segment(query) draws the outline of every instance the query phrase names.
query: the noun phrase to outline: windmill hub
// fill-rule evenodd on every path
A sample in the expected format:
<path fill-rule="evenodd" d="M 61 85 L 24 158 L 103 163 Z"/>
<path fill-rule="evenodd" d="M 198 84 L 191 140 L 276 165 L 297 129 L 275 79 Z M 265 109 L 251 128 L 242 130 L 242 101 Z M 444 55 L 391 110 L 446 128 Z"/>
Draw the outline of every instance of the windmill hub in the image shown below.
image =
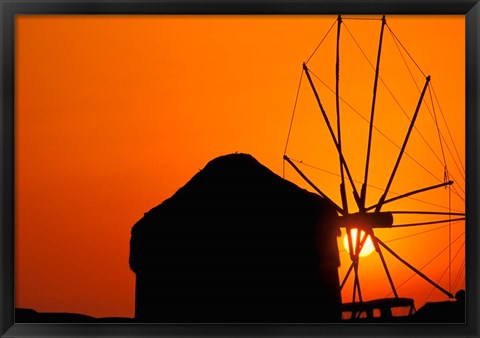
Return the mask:
<path fill-rule="evenodd" d="M 388 212 L 380 212 L 372 213 L 360 212 L 358 213 L 348 214 L 341 217 L 339 227 L 352 228 L 357 228 L 362 230 L 367 231 L 373 228 L 387 228 L 392 227 L 393 223 L 393 217 L 392 213 Z"/>

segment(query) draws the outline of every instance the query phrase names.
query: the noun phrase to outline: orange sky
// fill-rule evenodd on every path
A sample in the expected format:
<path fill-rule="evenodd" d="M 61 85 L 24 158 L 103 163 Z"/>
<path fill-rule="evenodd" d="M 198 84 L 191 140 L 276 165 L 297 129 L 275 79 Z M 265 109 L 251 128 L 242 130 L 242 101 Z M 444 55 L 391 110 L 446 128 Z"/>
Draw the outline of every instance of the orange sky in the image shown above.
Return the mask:
<path fill-rule="evenodd" d="M 98 317 L 116 316 L 133 317 L 135 276 L 128 266 L 130 228 L 144 213 L 168 198 L 212 158 L 235 151 L 249 153 L 279 175 L 283 175 L 283 155 L 302 66 L 337 18 L 330 16 L 16 16 L 16 306 L 47 312 L 76 312 Z M 426 75 L 431 75 L 433 87 L 440 104 L 433 109 L 428 91 L 416 123 L 426 141 L 442 159 L 440 144 L 430 113 L 435 111 L 443 134 L 452 152 L 456 151 L 443 124 L 440 107 L 447 121 L 464 166 L 465 68 L 464 20 L 463 16 L 408 17 L 390 16 L 386 22 Z M 363 180 L 368 125 L 348 105 L 369 119 L 374 72 L 350 36 L 346 27 L 374 65 L 381 21 L 345 20 L 342 29 L 340 94 L 347 104 L 341 103 L 342 139 L 346 158 L 355 179 Z M 395 143 L 401 145 L 409 124 L 401 109 L 411 118 L 420 95 L 389 32 L 386 28 L 380 72 L 383 81 L 379 82 L 375 125 Z M 339 172 L 338 157 L 304 75 L 287 150 L 289 157 L 335 173 Z M 409 262 L 420 269 L 449 244 L 449 227 L 442 225 L 382 230 L 375 233 Z M 443 166 L 430 152 L 418 131 L 413 132 L 395 179 L 389 197 L 442 182 Z M 449 260 L 448 249 L 422 271 L 446 288 L 464 288 L 463 221 L 451 225 L 451 241 L 459 237 L 449 253 L 453 262 L 451 271 L 445 270 Z M 369 184 L 384 189 L 399 150 L 376 131 L 373 138 Z M 370 255 L 360 261 L 360 279 L 365 300 L 389 295 L 390 288 L 377 255 Z M 335 27 L 308 64 L 309 68 L 331 88 L 335 88 Z M 450 192 L 443 188 L 402 201 L 385 206 L 383 210 L 448 210 Z M 415 298 L 417 309 L 427 300 L 445 300 L 444 296 L 416 276 L 397 289 L 400 296 Z M 305 173 L 339 205 L 339 177 L 301 165 Z M 335 103 L 333 94 L 315 78 L 316 86 L 336 130 Z M 445 147 L 448 168 L 462 199 L 465 185 L 461 165 L 458 169 Z M 384 253 L 397 287 L 413 274 Z M 286 164 L 285 178 L 311 190 Z M 450 208 L 464 212 L 464 202 L 452 192 Z M 376 203 L 380 190 L 372 187 L 367 190 L 367 205 Z M 421 90 L 426 80 L 405 57 Z M 351 301 L 352 285 L 347 283 L 342 296 L 344 301 Z M 342 250 L 341 280 L 350 262 Z M 424 219 L 395 217 L 396 224 Z M 387 90 L 395 94 L 398 105 Z M 420 162 L 427 172 L 410 158 Z"/>

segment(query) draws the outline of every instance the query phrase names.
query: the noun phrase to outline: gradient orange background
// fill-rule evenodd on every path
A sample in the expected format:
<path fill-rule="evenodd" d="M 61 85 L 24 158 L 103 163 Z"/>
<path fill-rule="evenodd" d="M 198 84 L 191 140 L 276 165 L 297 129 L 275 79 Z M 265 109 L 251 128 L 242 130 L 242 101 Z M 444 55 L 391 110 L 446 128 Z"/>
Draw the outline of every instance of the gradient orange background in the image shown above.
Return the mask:
<path fill-rule="evenodd" d="M 282 160 L 302 66 L 335 20 L 334 16 L 17 16 L 16 23 L 16 272 L 15 296 L 16 307 L 32 308 L 42 312 L 76 312 L 98 317 L 134 317 L 134 275 L 128 265 L 130 229 L 147 211 L 169 197 L 214 157 L 238 151 L 251 154 L 276 173 L 311 190 Z M 410 17 L 390 16 L 386 21 L 425 73 L 431 75 L 434 88 L 459 153 L 464 164 L 465 71 L 464 18 L 460 16 Z M 338 158 L 307 83 L 303 78 L 287 153 L 291 157 L 338 174 Z M 382 230 L 375 233 L 405 259 L 420 269 L 449 244 L 449 227 L 441 224 L 432 226 Z M 370 115 L 373 71 L 344 28 L 341 49 L 341 96 L 368 119 Z M 386 29 L 380 74 L 411 117 L 420 95 Z M 464 222 L 451 224 L 451 241 L 460 236 L 451 248 L 452 270 L 446 273 L 449 256 L 446 250 L 422 271 L 446 288 L 464 288 Z M 347 105 L 342 104 L 342 139 L 346 158 L 354 177 L 363 181 L 368 126 Z M 376 118 L 379 128 L 401 146 L 409 122 L 383 85 L 379 84 Z M 399 150 L 374 133 L 369 184 L 384 189 Z M 390 289 L 378 257 L 373 254 L 360 261 L 360 278 L 364 299 L 388 296 Z M 439 183 L 405 155 L 389 196 Z M 308 64 L 313 72 L 334 88 L 335 28 Z M 345 20 L 345 24 L 374 63 L 378 44 L 380 21 Z M 415 197 L 424 201 L 405 199 L 382 210 L 448 210 L 448 191 L 442 188 Z M 398 288 L 399 295 L 414 298 L 418 309 L 426 300 L 446 300 L 444 296 L 417 276 Z M 443 167 L 430 155 L 418 133 L 414 132 L 406 151 L 443 181 Z M 321 171 L 300 167 L 317 185 L 339 204 L 339 177 Z M 425 103 L 420 110 L 417 127 L 439 155 L 438 137 Z M 413 273 L 384 252 L 397 287 Z M 318 81 L 317 88 L 335 126 L 334 95 Z M 459 190 L 465 188 L 464 173 L 451 162 L 446 151 L 448 166 Z M 464 200 L 451 193 L 451 209 L 465 212 Z M 373 204 L 380 196 L 379 189 L 369 188 L 367 204 Z M 347 254 L 342 250 L 341 280 L 350 263 Z M 344 302 L 351 301 L 352 283 L 347 284 L 342 295 Z M 407 223 L 421 218 L 396 218 L 396 223 Z M 419 86 L 423 88 L 424 78 L 414 70 Z"/>

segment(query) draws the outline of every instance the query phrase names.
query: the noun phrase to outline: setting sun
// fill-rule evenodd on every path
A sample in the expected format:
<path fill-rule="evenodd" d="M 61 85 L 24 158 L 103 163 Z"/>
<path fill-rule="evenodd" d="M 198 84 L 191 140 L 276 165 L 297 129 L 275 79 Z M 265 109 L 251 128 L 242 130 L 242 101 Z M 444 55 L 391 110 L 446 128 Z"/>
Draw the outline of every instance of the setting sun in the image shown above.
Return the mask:
<path fill-rule="evenodd" d="M 359 255 L 360 257 L 364 257 L 369 255 L 375 250 L 374 247 L 373 243 L 370 237 L 371 236 L 368 236 L 363 247 L 362 248 Z M 352 238 L 352 244 L 354 247 L 357 240 L 357 235 L 358 231 L 357 229 L 353 229 L 351 230 Z M 349 245 L 348 236 L 346 233 L 344 236 L 343 243 L 345 248 L 348 253 L 350 253 L 350 249 Z M 361 241 L 365 235 L 365 232 L 361 230 L 360 232 L 360 236 L 359 241 Z"/>

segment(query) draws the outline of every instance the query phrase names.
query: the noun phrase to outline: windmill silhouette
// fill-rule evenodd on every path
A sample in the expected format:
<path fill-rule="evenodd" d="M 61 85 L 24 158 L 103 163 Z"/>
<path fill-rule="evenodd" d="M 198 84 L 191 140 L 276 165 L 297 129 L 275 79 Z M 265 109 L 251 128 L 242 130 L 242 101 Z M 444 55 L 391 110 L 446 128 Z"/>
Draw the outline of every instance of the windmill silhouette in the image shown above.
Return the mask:
<path fill-rule="evenodd" d="M 375 234 L 375 229 L 418 226 L 459 221 L 465 220 L 465 213 L 448 211 L 444 212 L 423 210 L 419 211 L 400 211 L 386 212 L 382 210 L 388 204 L 417 194 L 442 188 L 450 189 L 455 182 L 450 179 L 450 175 L 445 162 L 444 169 L 443 182 L 408 191 L 393 197 L 388 197 L 392 183 L 396 176 L 418 116 L 427 92 L 431 90 L 431 77 L 424 74 L 424 81 L 415 109 L 387 183 L 383 189 L 381 196 L 375 204 L 367 205 L 367 192 L 369 184 L 369 176 L 370 162 L 377 98 L 377 90 L 380 78 L 380 64 L 385 28 L 389 29 L 395 39 L 395 43 L 403 48 L 403 44 L 399 40 L 388 25 L 385 16 L 380 19 L 381 23 L 379 40 L 375 66 L 371 65 L 375 71 L 368 132 L 368 144 L 365 159 L 365 168 L 360 190 L 357 189 L 356 184 L 342 149 L 341 117 L 340 113 L 341 101 L 339 81 L 340 77 L 340 51 L 342 27 L 345 19 L 361 20 L 363 18 L 344 18 L 339 14 L 337 19 L 308 60 L 303 63 L 299 87 L 295 104 L 296 108 L 302 78 L 305 74 L 319 110 L 335 148 L 339 161 L 340 191 L 341 205 L 337 204 L 304 173 L 295 162 L 304 164 L 303 161 L 294 160 L 287 155 L 287 151 L 293 122 L 293 115 L 283 158 L 318 194 L 332 203 L 340 215 L 338 227 L 346 230 L 348 241 L 348 250 L 351 263 L 339 287 L 343 289 L 347 281 L 353 273 L 353 287 L 352 302 L 349 306 L 361 305 L 364 301 L 358 272 L 359 268 L 360 254 L 366 242 L 370 237 L 376 253 L 380 259 L 394 297 L 391 300 L 392 304 L 400 304 L 406 300 L 399 297 L 396 287 L 384 256 L 384 250 L 390 254 L 424 280 L 451 299 L 455 296 L 404 259 Z M 307 67 L 308 63 L 335 25 L 337 29 L 336 38 L 335 89 L 330 89 L 335 94 L 336 128 L 335 132 L 313 79 L 316 75 Z M 424 215 L 447 217 L 441 220 L 414 222 L 406 224 L 395 224 L 393 214 Z M 351 187 L 356 210 L 352 212 L 353 208 L 348 203 L 346 185 Z M 437 129 L 443 153 L 442 137 L 437 125 Z M 356 236 L 357 228 L 362 235 Z"/>

